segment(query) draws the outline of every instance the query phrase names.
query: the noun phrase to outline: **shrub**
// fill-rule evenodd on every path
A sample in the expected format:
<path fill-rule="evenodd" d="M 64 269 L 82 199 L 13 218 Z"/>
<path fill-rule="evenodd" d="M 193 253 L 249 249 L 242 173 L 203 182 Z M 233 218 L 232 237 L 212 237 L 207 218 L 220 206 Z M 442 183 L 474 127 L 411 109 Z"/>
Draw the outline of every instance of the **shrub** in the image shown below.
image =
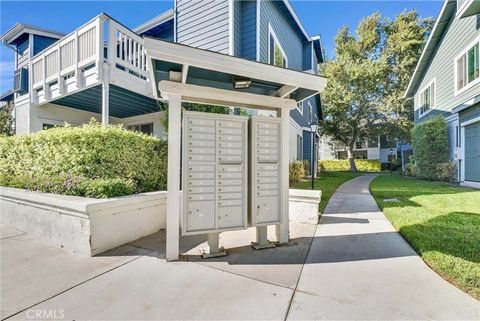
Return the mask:
<path fill-rule="evenodd" d="M 119 126 L 112 126 L 104 127 L 93 121 L 81 127 L 59 127 L 27 135 L 0 138 L 0 185 L 62 194 L 95 197 L 103 198 L 164 189 L 166 185 L 167 159 L 167 142 L 162 140 L 139 133 L 128 131 Z"/>
<path fill-rule="evenodd" d="M 436 179 L 443 181 L 452 182 L 456 181 L 455 180 L 456 170 L 456 164 L 453 162 L 444 162 L 446 163 L 441 163 L 436 165 Z"/>
<path fill-rule="evenodd" d="M 304 169 L 304 175 L 308 175 L 306 174 L 310 172 L 310 165 L 308 160 L 303 160 L 302 162 Z"/>
<path fill-rule="evenodd" d="M 331 171 L 349 171 L 350 167 L 349 160 L 322 160 L 318 162 L 318 169 L 320 172 Z M 381 164 L 380 160 L 355 160 L 355 165 L 356 163 L 357 170 L 361 171 L 370 172 L 377 172 L 381 171 Z"/>
<path fill-rule="evenodd" d="M 411 163 L 407 163 L 406 165 L 405 163 L 405 169 L 404 174 L 407 176 L 416 176 L 416 168 L 415 164 Z"/>
<path fill-rule="evenodd" d="M 303 162 L 299 161 L 294 161 L 296 162 L 291 162 L 289 165 L 289 182 L 291 183 L 295 183 L 300 181 L 305 175 L 304 166 Z"/>
<path fill-rule="evenodd" d="M 437 179 L 437 165 L 439 164 L 448 162 L 449 158 L 449 148 L 447 134 L 447 125 L 445 119 L 442 117 L 436 117 L 415 126 L 412 131 L 412 142 L 416 168 L 416 175 L 420 178 L 432 180 Z"/>

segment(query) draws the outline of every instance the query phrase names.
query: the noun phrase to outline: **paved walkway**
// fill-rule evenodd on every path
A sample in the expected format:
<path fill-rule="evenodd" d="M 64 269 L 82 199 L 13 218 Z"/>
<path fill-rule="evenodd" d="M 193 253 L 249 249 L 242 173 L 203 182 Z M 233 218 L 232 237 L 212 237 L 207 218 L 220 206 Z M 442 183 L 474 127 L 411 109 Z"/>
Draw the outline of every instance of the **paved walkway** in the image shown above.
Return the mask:
<path fill-rule="evenodd" d="M 332 196 L 321 219 L 300 278 L 289 312 L 288 319 L 362 319 L 395 320 L 402 319 L 457 320 L 480 320 L 480 303 L 448 283 L 430 269 L 396 231 L 377 206 L 369 190 L 369 184 L 375 176 L 366 174 L 349 181 L 340 186 Z"/>
<path fill-rule="evenodd" d="M 178 319 L 226 320 L 345 319 L 465 319 L 480 320 L 480 303 L 449 284 L 431 271 L 391 226 L 377 207 L 367 188 L 373 176 L 362 176 L 344 184 L 334 193 L 318 226 L 310 224 L 290 223 L 291 241 L 288 245 L 261 251 L 253 251 L 248 243 L 255 238 L 255 229 L 221 234 L 221 242 L 230 254 L 226 257 L 203 261 L 198 256 L 205 240 L 203 236 L 181 238 L 181 251 L 189 255 L 179 262 L 168 263 L 164 260 L 165 234 L 161 231 L 92 258 L 73 254 L 7 226 L 1 226 L 1 285 L 1 317 L 11 319 L 121 320 Z"/>

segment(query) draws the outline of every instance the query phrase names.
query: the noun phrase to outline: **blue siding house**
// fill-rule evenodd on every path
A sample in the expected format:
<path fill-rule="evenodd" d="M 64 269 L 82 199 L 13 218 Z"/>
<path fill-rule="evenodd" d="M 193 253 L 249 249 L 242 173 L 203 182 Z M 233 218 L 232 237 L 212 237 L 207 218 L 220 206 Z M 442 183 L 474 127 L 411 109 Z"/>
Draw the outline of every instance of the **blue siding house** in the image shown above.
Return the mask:
<path fill-rule="evenodd" d="M 461 184 L 480 188 L 480 30 L 479 26 L 480 8 L 480 1 L 472 0 L 446 0 L 413 74 L 405 95 L 414 99 L 414 117 L 416 125 L 438 115 L 446 118 L 448 126 L 450 157 L 451 161 L 456 163 L 458 171 L 458 180 Z"/>
<path fill-rule="evenodd" d="M 307 73 L 317 74 L 318 64 L 325 61 L 320 36 L 309 36 L 287 0 L 274 1 L 268 0 L 174 0 L 171 9 L 133 29 L 129 30 L 109 17 L 100 18 L 113 23 L 120 46 L 117 50 L 127 50 L 128 54 L 118 57 L 126 62 L 116 63 L 115 72 L 119 76 L 109 88 L 112 116 L 111 123 L 122 123 L 128 128 L 136 129 L 141 128 L 157 136 L 162 136 L 161 112 L 156 112 L 154 99 L 145 81 L 149 77 L 144 61 L 131 60 L 131 51 L 139 49 L 143 37 L 151 37 L 230 55 Z M 46 67 L 43 77 L 38 77 L 46 63 L 57 62 L 60 54 L 63 62 L 69 62 L 68 51 L 75 49 L 69 47 L 68 37 L 88 40 L 94 38 L 95 22 L 89 22 L 68 36 L 36 27 L 18 24 L 2 36 L 1 41 L 9 47 L 16 47 L 16 79 L 15 104 L 18 133 L 31 132 L 63 123 L 81 124 L 98 115 L 98 101 L 103 88 L 89 77 L 91 66 L 88 59 L 81 60 L 84 66 L 77 66 L 77 71 L 60 73 L 58 80 L 53 81 Z M 296 160 L 311 159 L 313 146 L 318 160 L 317 132 L 313 144 L 310 124 L 318 122 L 321 117 L 321 103 L 319 95 L 300 97 L 298 108 L 290 112 L 290 161 Z M 80 75 L 86 79 L 81 81 L 84 91 L 74 96 L 61 96 L 74 78 Z M 130 101 L 137 104 L 143 115 L 122 110 L 122 101 Z M 33 79 L 27 80 L 21 73 L 31 74 Z M 38 103 L 47 104 L 48 108 L 38 108 Z M 49 82 L 48 93 L 43 89 Z M 26 99 L 28 91 L 34 96 Z M 291 92 L 285 92 L 283 97 L 287 97 Z M 105 47 L 105 59 L 109 55 Z M 25 82 L 24 86 L 19 85 L 21 81 Z M 67 108 L 56 108 L 60 105 Z M 59 51 L 55 52 L 56 45 Z"/>

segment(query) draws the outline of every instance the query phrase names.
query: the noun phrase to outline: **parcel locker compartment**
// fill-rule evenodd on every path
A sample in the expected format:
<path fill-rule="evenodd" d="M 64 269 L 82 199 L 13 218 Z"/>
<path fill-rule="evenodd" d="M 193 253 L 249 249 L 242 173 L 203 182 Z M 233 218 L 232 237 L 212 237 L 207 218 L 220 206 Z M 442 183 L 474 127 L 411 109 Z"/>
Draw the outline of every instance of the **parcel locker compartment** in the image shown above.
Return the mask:
<path fill-rule="evenodd" d="M 189 150 L 190 155 L 210 155 L 214 155 L 215 153 L 215 148 L 196 148 L 190 147 Z"/>
<path fill-rule="evenodd" d="M 211 119 L 203 118 L 189 118 L 188 120 L 190 125 L 200 126 L 215 127 L 215 120 Z"/>
<path fill-rule="evenodd" d="M 189 145 L 191 147 L 206 147 L 213 148 L 215 147 L 215 143 L 212 139 L 212 141 L 201 140 L 203 141 L 197 140 L 190 140 Z"/>
<path fill-rule="evenodd" d="M 225 148 L 232 148 L 243 149 L 243 143 L 241 142 L 232 142 L 226 141 L 228 142 L 219 142 L 218 145 L 219 149 L 221 149 L 221 150 Z"/>
<path fill-rule="evenodd" d="M 211 179 L 213 180 L 189 180 L 188 182 L 188 186 L 195 187 L 213 186 L 215 186 L 215 180 Z"/>
<path fill-rule="evenodd" d="M 214 193 L 215 191 L 215 187 L 213 186 L 209 186 L 211 187 L 189 187 L 188 189 L 188 193 L 193 194 L 197 194 Z"/>
<path fill-rule="evenodd" d="M 219 155 L 219 161 L 225 163 L 241 163 L 243 160 L 243 156 L 241 155 Z"/>
<path fill-rule="evenodd" d="M 243 223 L 244 217 L 243 210 L 242 206 L 233 206 L 229 207 L 221 207 L 218 209 L 217 220 L 217 227 L 222 228 L 230 228 L 241 227 L 245 224 Z"/>
<path fill-rule="evenodd" d="M 242 186 L 243 184 L 241 179 L 219 179 L 218 181 L 218 185 L 221 186 Z"/>
<path fill-rule="evenodd" d="M 196 162 L 214 162 L 215 160 L 215 155 L 202 155 L 190 154 L 191 155 L 187 158 L 191 161 Z"/>
<path fill-rule="evenodd" d="M 218 130 L 218 134 L 223 135 L 235 135 L 242 136 L 243 132 L 243 130 L 240 126 L 240 128 L 219 128 Z"/>
<path fill-rule="evenodd" d="M 237 206 L 241 206 L 243 201 L 242 199 L 237 199 L 233 200 L 219 200 L 218 203 L 219 207 Z"/>
<path fill-rule="evenodd" d="M 214 134 L 215 132 L 215 127 L 209 127 L 199 126 L 191 125 L 190 128 L 190 133 L 205 133 Z"/>
<path fill-rule="evenodd" d="M 188 200 L 191 201 L 203 201 L 214 200 L 215 198 L 215 194 L 213 193 L 209 193 L 211 194 L 192 194 L 188 195 Z"/>
<path fill-rule="evenodd" d="M 280 221 L 279 204 L 279 196 L 262 196 L 257 198 L 256 206 L 257 204 L 256 213 L 256 223 L 263 223 L 276 222 Z"/>
<path fill-rule="evenodd" d="M 219 155 L 226 155 L 228 156 L 233 155 L 231 156 L 238 155 L 243 155 L 243 149 L 229 149 L 225 148 L 218 151 Z"/>
<path fill-rule="evenodd" d="M 222 173 L 218 174 L 218 178 L 225 179 L 241 179 L 243 177 L 243 173 L 241 172 L 220 172 Z"/>
<path fill-rule="evenodd" d="M 220 135 L 222 134 L 218 135 L 218 140 L 221 142 L 242 142 L 243 138 L 243 136 L 241 135 Z"/>
<path fill-rule="evenodd" d="M 278 184 L 279 182 L 279 177 L 277 176 L 273 176 L 271 177 L 258 177 L 257 179 L 257 183 L 263 184 L 266 183 L 273 183 Z"/>
<path fill-rule="evenodd" d="M 241 193 L 235 193 L 221 192 L 223 193 L 219 193 L 218 198 L 220 200 L 225 200 L 238 199 L 242 199 L 243 194 Z"/>
<path fill-rule="evenodd" d="M 194 134 L 189 134 L 189 139 L 192 141 L 210 141 L 214 142 L 215 140 L 215 135 L 214 133 L 210 134 L 200 133 L 196 133 Z"/>
<path fill-rule="evenodd" d="M 220 128 L 243 128 L 243 122 L 226 121 L 222 121 L 220 119 L 217 123 Z"/>
<path fill-rule="evenodd" d="M 215 173 L 213 172 L 192 172 L 188 173 L 188 178 L 191 179 L 214 179 L 215 175 Z"/>
<path fill-rule="evenodd" d="M 205 230 L 214 229 L 215 225 L 214 201 L 194 201 L 188 202 L 187 209 L 187 231 L 190 232 Z"/>
<path fill-rule="evenodd" d="M 192 172 L 215 172 L 215 166 L 211 165 L 210 166 L 200 165 L 190 165 L 189 167 L 188 165 L 188 170 Z"/>
<path fill-rule="evenodd" d="M 219 193 L 223 193 L 223 192 L 227 193 L 238 192 L 242 192 L 243 188 L 244 187 L 239 185 L 237 186 L 222 186 L 218 188 Z"/>

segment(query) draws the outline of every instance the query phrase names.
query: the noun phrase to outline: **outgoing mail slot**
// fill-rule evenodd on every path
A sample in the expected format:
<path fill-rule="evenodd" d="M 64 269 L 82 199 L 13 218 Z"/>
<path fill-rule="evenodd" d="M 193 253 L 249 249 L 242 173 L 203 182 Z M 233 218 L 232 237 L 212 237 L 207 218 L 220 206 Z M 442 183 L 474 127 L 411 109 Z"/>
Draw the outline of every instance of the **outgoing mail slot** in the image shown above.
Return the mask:
<path fill-rule="evenodd" d="M 206 230 L 213 229 L 215 224 L 215 215 L 213 210 L 215 203 L 214 201 L 197 201 L 195 202 L 188 202 L 187 211 L 187 231 L 194 232 L 192 231 Z"/>
<path fill-rule="evenodd" d="M 231 228 L 235 227 L 240 226 L 244 223 L 242 222 L 243 216 L 241 215 L 243 210 L 242 206 L 233 206 L 229 207 L 220 207 L 218 211 L 217 219 L 217 223 L 218 227 L 223 228 Z"/>

